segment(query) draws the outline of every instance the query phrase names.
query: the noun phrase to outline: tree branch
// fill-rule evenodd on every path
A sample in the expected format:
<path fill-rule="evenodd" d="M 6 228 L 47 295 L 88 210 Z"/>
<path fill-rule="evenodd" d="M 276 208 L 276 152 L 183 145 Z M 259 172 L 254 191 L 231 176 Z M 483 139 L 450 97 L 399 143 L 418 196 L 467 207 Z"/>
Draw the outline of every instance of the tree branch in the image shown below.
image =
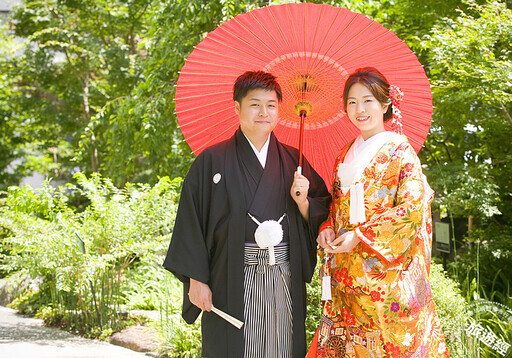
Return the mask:
<path fill-rule="evenodd" d="M 29 93 L 38 97 L 38 98 L 48 100 L 50 103 L 58 108 L 64 108 L 69 105 L 64 101 L 63 101 L 57 96 L 53 94 L 42 89 L 39 83 L 36 82 L 29 85 L 23 82 L 16 82 L 15 84 L 22 93 Z"/>
<path fill-rule="evenodd" d="M 499 101 L 500 107 L 505 116 L 511 125 L 512 125 L 512 117 L 508 111 L 507 110 L 504 104 L 500 101 L 500 103 Z"/>

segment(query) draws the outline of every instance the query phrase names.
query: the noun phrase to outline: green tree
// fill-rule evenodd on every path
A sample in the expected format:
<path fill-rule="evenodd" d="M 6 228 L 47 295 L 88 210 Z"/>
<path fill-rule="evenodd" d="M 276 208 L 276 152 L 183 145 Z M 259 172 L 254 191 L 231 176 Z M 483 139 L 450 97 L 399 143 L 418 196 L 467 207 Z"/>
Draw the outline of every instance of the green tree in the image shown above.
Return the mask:
<path fill-rule="evenodd" d="M 141 54 L 138 45 L 141 33 L 147 20 L 147 10 L 151 4 L 151 0 L 129 0 L 123 1 L 89 0 L 85 1 L 63 0 L 36 0 L 26 1 L 12 11 L 12 22 L 15 35 L 27 39 L 14 57 L 3 59 L 6 75 L 16 79 L 10 86 L 18 92 L 11 99 L 17 107 L 27 135 L 26 142 L 34 143 L 33 148 L 35 155 L 46 156 L 46 162 L 53 163 L 52 176 L 70 178 L 69 170 L 76 166 L 87 172 L 98 172 L 104 158 L 101 135 L 105 124 L 98 120 L 98 114 L 107 103 L 128 94 L 138 81 L 140 72 L 137 59 Z"/>
<path fill-rule="evenodd" d="M 511 175 L 512 143 L 509 138 L 512 134 L 512 47 L 512 12 L 503 1 L 490 1 L 481 6 L 472 0 L 465 0 L 468 10 L 458 12 L 458 17 L 445 20 L 434 28 L 423 44 L 428 49 L 435 108 L 431 133 L 426 143 L 429 177 L 437 191 L 438 203 L 444 211 L 456 217 L 468 218 L 465 249 L 469 255 L 466 269 L 472 269 L 477 281 L 479 269 L 475 260 L 486 259 L 480 266 L 483 287 L 494 290 L 497 286 L 493 281 L 501 271 L 504 275 L 500 276 L 501 285 L 499 291 L 505 293 L 512 273 L 506 264 L 512 257 L 512 225 L 511 204 L 512 186 Z M 472 242 L 478 242 L 476 248 Z"/>
<path fill-rule="evenodd" d="M 70 179 L 70 172 L 76 167 L 87 173 L 98 171 L 114 180 L 119 186 L 128 181 L 156 182 L 157 178 L 164 175 L 177 176 L 186 173 L 193 157 L 179 130 L 174 110 L 174 89 L 181 67 L 195 45 L 220 24 L 239 14 L 265 5 L 297 1 L 229 0 L 180 0 L 167 2 L 155 0 L 89 0 L 85 1 L 63 0 L 25 0 L 12 14 L 15 34 L 27 39 L 15 59 L 4 59 L 6 76 L 18 79 L 12 82 L 10 88 L 18 92 L 10 102 L 18 108 L 18 117 L 25 134 L 23 139 L 27 153 L 25 166 L 59 178 Z M 375 18 L 384 18 L 387 1 L 362 3 L 350 0 L 324 2 L 367 14 Z"/>
<path fill-rule="evenodd" d="M 10 100 L 19 110 L 18 116 L 26 133 L 24 142 L 30 151 L 26 165 L 52 176 L 69 180 L 71 171 L 76 167 L 85 172 L 100 172 L 114 179 L 119 186 L 131 180 L 155 183 L 160 175 L 184 175 L 193 157 L 178 128 L 173 105 L 174 85 L 186 57 L 203 37 L 221 23 L 241 13 L 266 4 L 266 1 L 217 0 L 175 1 L 166 2 L 157 0 L 83 0 L 26 0 L 11 13 L 14 34 L 27 40 L 15 58 L 2 57 L 6 76 L 17 79 L 9 84 L 12 93 L 18 91 Z"/>
<path fill-rule="evenodd" d="M 11 85 L 13 80 L 8 73 L 6 63 L 0 60 L 0 191 L 6 190 L 8 186 L 17 184 L 20 178 L 23 174 L 23 167 L 14 165 L 14 160 L 20 160 L 24 156 L 23 145 L 23 129 L 21 124 L 16 115 L 17 110 L 11 99 L 19 94 Z M 6 24 L 0 24 L 0 58 L 9 58 L 16 47 L 16 43 L 13 37 L 9 32 Z"/>
<path fill-rule="evenodd" d="M 155 1 L 153 11 L 153 17 L 140 47 L 147 53 L 141 64 L 141 80 L 130 95 L 107 107 L 102 115 L 104 122 L 109 122 L 109 129 L 105 133 L 106 149 L 109 159 L 104 168 L 104 173 L 121 184 L 126 180 L 135 181 L 154 182 L 158 176 L 168 175 L 172 176 L 184 175 L 191 163 L 193 156 L 178 127 L 177 119 L 174 113 L 174 101 L 175 85 L 186 57 L 192 52 L 194 46 L 219 25 L 237 15 L 268 3 L 263 1 L 218 0 L 205 1 L 178 0 L 165 2 Z"/>
<path fill-rule="evenodd" d="M 471 11 L 460 13 L 457 19 L 448 19 L 442 24 L 434 28 L 432 34 L 424 44 L 429 49 L 432 80 L 435 104 L 434 121 L 427 147 L 431 159 L 442 165 L 438 170 L 448 171 L 450 175 L 438 175 L 440 188 L 446 187 L 442 194 L 445 199 L 443 204 L 458 203 L 450 208 L 458 214 L 483 219 L 499 214 L 503 222 L 510 223 L 512 218 L 510 214 L 511 172 L 510 164 L 512 144 L 508 139 L 512 129 L 512 48 L 512 13 L 503 2 L 494 1 L 482 6 L 471 0 L 467 0 Z"/>

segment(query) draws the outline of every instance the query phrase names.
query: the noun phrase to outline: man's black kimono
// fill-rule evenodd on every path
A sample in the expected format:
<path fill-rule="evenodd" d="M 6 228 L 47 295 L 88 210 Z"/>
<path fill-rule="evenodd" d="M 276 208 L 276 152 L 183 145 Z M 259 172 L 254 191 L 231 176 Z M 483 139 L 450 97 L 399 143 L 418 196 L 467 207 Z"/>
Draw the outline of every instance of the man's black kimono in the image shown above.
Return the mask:
<path fill-rule="evenodd" d="M 169 250 L 163 265 L 184 283 L 183 316 L 186 322 L 193 323 L 201 311 L 188 300 L 189 277 L 210 285 L 214 306 L 240 320 L 244 320 L 243 284 L 244 278 L 244 245 L 247 231 L 250 224 L 247 213 L 250 205 L 247 201 L 247 178 L 241 166 L 238 142 L 247 140 L 240 129 L 228 140 L 205 149 L 194 161 L 184 181 L 177 215 Z M 272 132 L 267 164 L 272 152 L 280 158 L 283 186 L 287 191 L 285 207 L 290 251 L 290 263 L 292 275 L 293 327 L 293 357 L 304 357 L 306 353 L 306 343 L 304 322 L 306 312 L 305 301 L 306 297 L 305 282 L 310 282 L 316 265 L 316 238 L 319 226 L 327 217 L 331 198 L 321 177 L 304 161 L 302 174 L 310 180 L 309 199 L 309 222 L 304 221 L 296 204 L 289 194 L 298 160 L 298 151 L 294 148 L 279 143 Z M 202 356 L 209 358 L 240 358 L 244 356 L 243 329 L 239 330 L 212 312 L 204 312 L 202 318 Z"/>

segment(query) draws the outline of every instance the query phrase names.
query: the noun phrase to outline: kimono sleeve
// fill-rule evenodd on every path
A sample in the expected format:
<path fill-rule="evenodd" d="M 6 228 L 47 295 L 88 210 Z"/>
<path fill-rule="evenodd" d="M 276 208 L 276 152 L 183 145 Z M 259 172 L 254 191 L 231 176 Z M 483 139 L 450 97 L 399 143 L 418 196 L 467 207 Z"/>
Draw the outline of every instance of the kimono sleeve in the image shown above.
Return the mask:
<path fill-rule="evenodd" d="M 320 225 L 326 218 L 329 212 L 329 206 L 331 198 L 323 180 L 305 160 L 303 163 L 303 174 L 308 178 L 310 185 L 308 194 L 309 210 L 309 218 L 307 223 L 303 218 L 298 209 L 296 209 L 296 219 L 297 227 L 302 234 L 298 235 L 305 240 L 300 240 L 302 247 L 300 251 L 302 256 L 302 262 L 303 278 L 304 282 L 310 282 L 312 278 L 317 261 L 317 244 L 316 239 L 318 235 L 318 230 Z M 296 162 L 293 162 L 292 168 L 295 168 Z M 302 225 L 302 229 L 298 228 Z M 289 200 L 292 201 L 291 197 Z"/>
<path fill-rule="evenodd" d="M 324 181 L 320 176 L 310 165 L 306 160 L 304 163 L 304 167 L 306 175 L 310 180 L 310 189 L 308 193 L 309 209 L 309 225 L 312 233 L 314 240 L 318 234 L 320 225 L 325 221 L 329 213 L 329 209 L 332 198 L 325 185 Z"/>
<path fill-rule="evenodd" d="M 329 206 L 329 213 L 326 220 L 320 225 L 319 232 L 320 232 L 328 228 L 334 229 L 335 225 L 335 221 L 333 215 L 333 211 L 334 201 L 331 196 L 331 202 Z M 334 168 L 333 166 L 332 172 L 331 179 L 332 177 L 331 183 L 331 187 L 330 194 L 334 195 L 335 178 L 337 174 L 337 168 L 339 164 L 343 159 L 348 149 L 345 147 L 338 156 L 335 161 Z"/>
<path fill-rule="evenodd" d="M 404 258 L 423 223 L 424 211 L 428 209 L 429 202 L 426 198 L 426 192 L 428 185 L 422 172 L 419 159 L 411 146 L 408 143 L 396 150 L 394 157 L 390 160 L 398 160 L 398 165 L 391 165 L 387 168 L 396 168 L 396 172 L 385 173 L 384 178 L 390 178 L 390 182 L 398 182 L 394 189 L 391 185 L 387 187 L 391 193 L 396 188 L 396 196 L 393 207 L 370 218 L 366 223 L 362 224 L 354 230 L 361 241 L 375 252 L 378 257 L 388 264 L 399 261 L 400 258 Z"/>
<path fill-rule="evenodd" d="M 318 234 L 319 233 L 324 230 L 329 228 L 334 230 L 335 225 L 332 213 L 333 213 L 333 205 L 334 205 L 331 201 L 331 203 L 329 206 L 329 212 L 326 220 L 322 223 L 321 224 L 318 230 Z"/>
<path fill-rule="evenodd" d="M 210 280 L 209 258 L 204 236 L 204 216 L 207 210 L 207 198 L 205 198 L 205 192 L 203 183 L 204 173 L 203 157 L 200 156 L 195 160 L 184 181 L 179 204 L 173 233 L 167 255 L 163 264 L 164 267 L 175 275 L 181 281 L 188 284 L 190 278 L 206 283 Z"/>

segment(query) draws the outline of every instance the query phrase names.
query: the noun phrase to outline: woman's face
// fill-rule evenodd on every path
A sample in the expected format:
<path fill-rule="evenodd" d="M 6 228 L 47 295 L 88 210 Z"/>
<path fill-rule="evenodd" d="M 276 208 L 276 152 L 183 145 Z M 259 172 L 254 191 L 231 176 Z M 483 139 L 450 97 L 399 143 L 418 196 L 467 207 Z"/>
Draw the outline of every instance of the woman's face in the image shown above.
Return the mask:
<path fill-rule="evenodd" d="M 385 131 L 384 122 L 384 116 L 390 104 L 382 104 L 375 98 L 370 90 L 364 85 L 360 83 L 355 83 L 349 90 L 347 101 L 347 106 L 346 111 L 351 122 L 359 129 L 364 140 L 366 140 L 376 134 Z"/>

